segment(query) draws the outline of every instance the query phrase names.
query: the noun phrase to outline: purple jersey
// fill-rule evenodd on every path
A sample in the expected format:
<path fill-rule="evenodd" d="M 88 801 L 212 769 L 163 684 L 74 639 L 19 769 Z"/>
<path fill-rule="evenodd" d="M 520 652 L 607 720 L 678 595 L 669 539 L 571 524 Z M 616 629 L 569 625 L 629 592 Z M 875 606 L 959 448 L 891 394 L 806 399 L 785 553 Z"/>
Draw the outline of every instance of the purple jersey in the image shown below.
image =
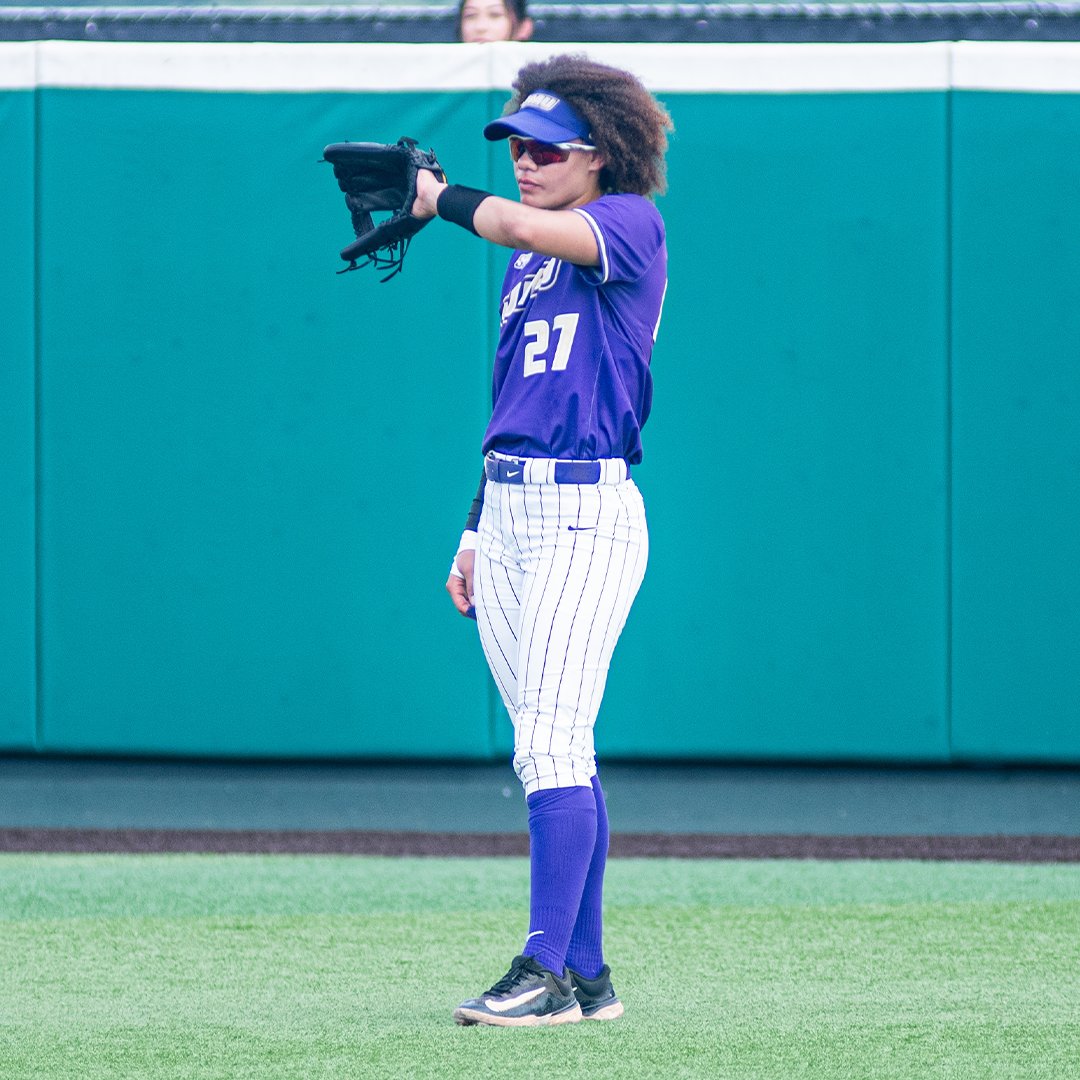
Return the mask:
<path fill-rule="evenodd" d="M 582 267 L 531 252 L 515 251 L 505 276 L 501 306 L 501 326 L 493 377 L 493 414 L 483 442 L 483 453 L 493 450 L 510 455 L 585 460 L 615 457 L 637 464 L 642 458 L 640 431 L 649 414 L 652 396 L 650 361 L 667 283 L 667 256 L 663 220 L 651 201 L 634 194 L 612 194 L 576 209 L 594 230 L 601 260 L 599 267 Z"/>

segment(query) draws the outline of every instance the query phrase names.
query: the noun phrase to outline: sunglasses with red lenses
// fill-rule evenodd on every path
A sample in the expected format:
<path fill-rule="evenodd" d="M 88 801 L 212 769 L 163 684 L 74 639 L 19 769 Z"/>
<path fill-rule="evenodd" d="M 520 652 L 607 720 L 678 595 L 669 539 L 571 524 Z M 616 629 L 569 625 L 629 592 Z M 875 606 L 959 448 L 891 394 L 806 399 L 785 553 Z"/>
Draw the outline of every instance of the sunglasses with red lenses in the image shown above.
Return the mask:
<path fill-rule="evenodd" d="M 523 153 L 527 153 L 535 166 L 540 167 L 556 163 L 563 163 L 567 161 L 572 151 L 594 151 L 595 147 L 584 143 L 566 142 L 550 144 L 533 139 L 511 136 L 508 141 L 512 161 L 517 162 Z"/>

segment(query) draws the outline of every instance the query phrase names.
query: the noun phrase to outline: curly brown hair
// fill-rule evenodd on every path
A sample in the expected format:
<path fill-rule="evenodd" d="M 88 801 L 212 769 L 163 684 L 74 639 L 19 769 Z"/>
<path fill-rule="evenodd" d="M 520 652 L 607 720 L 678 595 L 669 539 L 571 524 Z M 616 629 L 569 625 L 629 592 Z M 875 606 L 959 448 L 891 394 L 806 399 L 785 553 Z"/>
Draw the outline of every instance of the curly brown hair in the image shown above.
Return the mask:
<path fill-rule="evenodd" d="M 513 83 L 513 95 L 503 114 L 513 113 L 532 92 L 545 90 L 567 101 L 589 124 L 591 141 L 604 157 L 606 164 L 599 176 L 601 189 L 606 192 L 623 192 L 648 196 L 666 191 L 665 155 L 667 148 L 667 135 L 674 127 L 667 110 L 653 97 L 636 76 L 626 71 L 599 63 L 579 54 L 564 54 L 522 66 Z"/>

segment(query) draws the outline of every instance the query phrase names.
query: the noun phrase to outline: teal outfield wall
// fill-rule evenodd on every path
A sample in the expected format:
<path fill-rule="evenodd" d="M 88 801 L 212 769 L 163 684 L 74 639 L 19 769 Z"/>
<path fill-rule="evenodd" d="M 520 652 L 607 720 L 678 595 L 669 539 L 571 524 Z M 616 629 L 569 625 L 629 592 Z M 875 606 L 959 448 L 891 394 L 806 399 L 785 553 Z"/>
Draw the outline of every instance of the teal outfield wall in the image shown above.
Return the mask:
<path fill-rule="evenodd" d="M 947 512 L 946 99 L 944 94 L 790 96 L 786 97 L 686 97 L 673 104 L 679 131 L 665 211 L 671 247 L 671 277 L 655 371 L 656 403 L 640 479 L 650 516 L 651 550 L 648 577 L 627 629 L 604 710 L 626 749 L 645 754 L 663 748 L 674 753 L 944 759 L 950 754 L 947 700 Z M 700 206 L 704 161 L 711 161 L 707 207 Z"/>
<path fill-rule="evenodd" d="M 953 312 L 953 746 L 957 755 L 993 759 L 1017 755 L 1042 759 L 1080 759 L 1080 306 L 1077 302 L 1080 261 L 1080 95 L 957 94 L 955 102 Z"/>
<path fill-rule="evenodd" d="M 36 744 L 35 492 L 35 254 L 34 95 L 28 91 L 0 91 L 0 234 L 4 238 L 0 269 L 0 748 L 32 749 Z"/>
<path fill-rule="evenodd" d="M 100 89 L 46 85 L 0 92 L 0 217 L 9 252 L 0 265 L 0 749 L 139 754 L 489 758 L 509 750 L 509 724 L 491 688 L 472 624 L 454 615 L 441 586 L 478 476 L 502 258 L 463 231 L 437 222 L 414 243 L 401 276 L 381 285 L 371 270 L 337 277 L 337 250 L 351 238 L 345 208 L 320 151 L 329 141 L 414 135 L 435 143 L 452 179 L 508 191 L 503 149 L 477 137 L 506 95 L 486 88 L 384 93 Z M 661 93 L 677 123 L 669 157 L 670 193 L 659 200 L 669 228 L 671 283 L 654 364 L 657 396 L 638 479 L 651 519 L 651 567 L 616 656 L 596 740 L 603 755 L 952 761 L 1080 761 L 1080 354 L 1075 284 L 1080 274 L 1080 95 L 931 90 L 842 93 Z"/>
<path fill-rule="evenodd" d="M 42 748 L 200 754 L 394 754 L 417 745 L 433 756 L 486 752 L 489 728 L 482 660 L 447 610 L 441 582 L 477 475 L 475 441 L 484 421 L 486 257 L 482 246 L 448 229 L 428 248 L 418 247 L 401 282 L 381 287 L 373 276 L 336 277 L 337 249 L 352 237 L 330 167 L 316 164 L 326 142 L 386 127 L 445 130 L 449 141 L 462 144 L 488 113 L 484 95 L 458 101 L 309 95 L 41 91 L 39 95 L 41 145 L 41 508 Z M 73 222 L 71 209 L 90 198 L 96 211 Z M 243 161 L 257 143 L 262 166 Z"/>

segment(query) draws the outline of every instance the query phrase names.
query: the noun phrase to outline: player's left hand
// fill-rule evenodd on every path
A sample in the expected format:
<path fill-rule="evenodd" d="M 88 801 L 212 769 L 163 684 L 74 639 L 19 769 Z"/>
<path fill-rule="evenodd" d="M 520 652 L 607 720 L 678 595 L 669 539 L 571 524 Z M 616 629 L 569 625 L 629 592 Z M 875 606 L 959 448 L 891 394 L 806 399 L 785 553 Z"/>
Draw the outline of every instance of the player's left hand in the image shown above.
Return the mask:
<path fill-rule="evenodd" d="M 459 577 L 451 572 L 446 583 L 446 588 L 454 605 L 462 616 L 475 618 L 473 589 L 475 558 L 475 550 L 462 549 L 457 553 L 455 560 L 459 570 L 465 577 Z"/>

